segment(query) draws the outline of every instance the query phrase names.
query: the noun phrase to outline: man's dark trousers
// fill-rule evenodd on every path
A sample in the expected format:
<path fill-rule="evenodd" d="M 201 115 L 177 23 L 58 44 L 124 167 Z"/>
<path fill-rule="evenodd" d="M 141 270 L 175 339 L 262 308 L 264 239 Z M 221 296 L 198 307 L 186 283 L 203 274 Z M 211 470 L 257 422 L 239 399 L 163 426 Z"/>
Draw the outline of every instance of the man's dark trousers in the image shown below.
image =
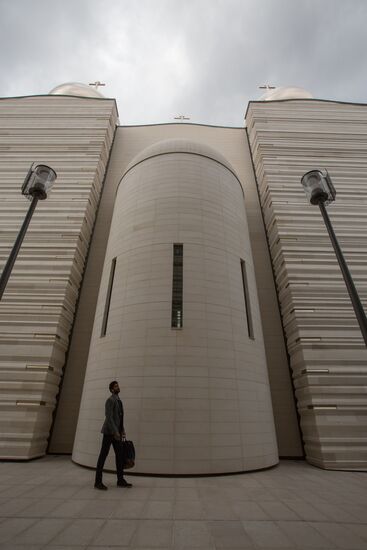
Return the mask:
<path fill-rule="evenodd" d="M 118 483 L 123 482 L 123 467 L 124 463 L 122 445 L 120 440 L 116 440 L 113 435 L 108 435 L 104 434 L 103 436 L 102 445 L 97 464 L 96 471 L 95 483 L 97 484 L 102 483 L 102 477 L 104 464 L 109 452 L 112 443 L 115 454 L 116 467 L 117 473 L 117 479 Z"/>

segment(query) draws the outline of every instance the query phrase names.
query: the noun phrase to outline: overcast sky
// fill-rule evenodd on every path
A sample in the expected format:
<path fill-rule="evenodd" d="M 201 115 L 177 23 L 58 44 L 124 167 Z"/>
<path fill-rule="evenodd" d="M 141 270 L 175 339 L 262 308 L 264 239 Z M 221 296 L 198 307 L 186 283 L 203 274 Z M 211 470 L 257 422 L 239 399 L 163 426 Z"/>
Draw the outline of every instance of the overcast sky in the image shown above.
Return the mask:
<path fill-rule="evenodd" d="M 306 89 L 318 98 L 367 103 L 367 0 L 66 0 L 0 0 L 0 97 L 47 93 L 56 85 L 71 81 L 88 83 L 97 80 L 107 83 L 101 93 L 117 100 L 121 124 L 172 122 L 175 115 L 191 116 L 191 122 L 235 126 L 241 126 L 248 101 L 259 98 L 262 92 L 257 87 L 265 83 L 277 86 L 295 85 Z"/>

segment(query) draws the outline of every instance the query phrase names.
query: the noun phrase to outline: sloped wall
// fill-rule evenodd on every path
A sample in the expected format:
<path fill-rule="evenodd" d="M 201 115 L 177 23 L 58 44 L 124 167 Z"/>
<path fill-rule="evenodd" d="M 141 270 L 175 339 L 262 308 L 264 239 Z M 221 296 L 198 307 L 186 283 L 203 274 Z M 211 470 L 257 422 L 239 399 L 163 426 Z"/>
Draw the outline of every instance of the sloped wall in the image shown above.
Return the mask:
<path fill-rule="evenodd" d="M 309 205 L 300 182 L 302 175 L 313 168 L 327 168 L 337 191 L 336 202 L 328 207 L 330 217 L 363 303 L 367 307 L 367 106 L 315 100 L 250 102 L 246 119 L 275 275 L 298 403 L 307 460 L 315 465 L 327 468 L 367 469 L 367 402 L 366 397 L 367 375 L 367 353 L 335 255 L 318 207 Z"/>
<path fill-rule="evenodd" d="M 56 170 L 58 177 L 49 199 L 39 202 L 0 305 L 0 458 L 28 459 L 44 454 L 46 447 L 73 320 L 75 308 L 105 171 L 117 121 L 117 112 L 114 100 L 53 96 L 0 99 L 0 262 L 4 265 L 30 203 L 20 193 L 21 186 L 31 163 L 35 161 L 47 163 Z"/>

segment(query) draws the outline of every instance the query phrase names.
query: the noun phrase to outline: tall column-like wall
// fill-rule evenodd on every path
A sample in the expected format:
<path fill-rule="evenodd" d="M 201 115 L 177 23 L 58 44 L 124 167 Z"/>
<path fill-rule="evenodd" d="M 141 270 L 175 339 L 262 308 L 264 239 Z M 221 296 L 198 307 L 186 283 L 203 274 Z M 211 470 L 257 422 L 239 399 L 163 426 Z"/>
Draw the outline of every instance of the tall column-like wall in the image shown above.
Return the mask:
<path fill-rule="evenodd" d="M 318 466 L 334 469 L 367 469 L 367 353 L 334 252 L 318 208 L 308 204 L 300 182 L 301 177 L 306 171 L 316 168 L 328 168 L 337 192 L 336 202 L 328 207 L 330 216 L 362 300 L 367 310 L 367 106 L 312 100 L 250 102 L 246 119 L 250 144 L 256 172 L 262 209 L 265 221 L 295 385 L 307 460 Z"/>
<path fill-rule="evenodd" d="M 21 194 L 21 186 L 31 163 L 35 161 L 48 164 L 57 171 L 58 178 L 48 199 L 38 204 L 0 306 L 0 458 L 28 459 L 44 454 L 50 429 L 77 299 L 88 248 L 117 119 L 115 100 L 54 96 L 0 99 L 0 263 L 4 266 L 30 203 Z"/>
<path fill-rule="evenodd" d="M 119 381 L 126 414 L 125 429 L 137 448 L 136 472 L 165 474 L 208 474 L 258 469 L 276 464 L 278 460 L 275 432 L 255 278 L 241 184 L 226 160 L 207 146 L 184 140 L 168 140 L 148 148 L 132 162 L 118 188 L 100 289 L 73 454 L 74 462 L 95 467 L 99 450 L 105 400 L 108 396 L 108 383 L 115 378 Z M 171 328 L 173 257 L 173 244 L 183 245 L 183 328 Z M 246 266 L 248 295 L 246 308 L 241 268 L 241 258 Z M 115 468 L 111 456 L 106 467 Z"/>

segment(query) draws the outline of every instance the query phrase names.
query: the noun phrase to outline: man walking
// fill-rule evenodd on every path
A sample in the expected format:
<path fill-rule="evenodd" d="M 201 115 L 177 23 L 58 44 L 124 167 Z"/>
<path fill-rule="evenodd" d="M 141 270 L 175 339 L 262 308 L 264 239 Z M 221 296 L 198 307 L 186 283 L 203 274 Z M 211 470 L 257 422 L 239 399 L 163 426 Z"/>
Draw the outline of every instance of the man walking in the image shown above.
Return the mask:
<path fill-rule="evenodd" d="M 102 483 L 103 468 L 112 443 L 115 454 L 117 477 L 117 487 L 132 487 L 132 484 L 127 482 L 123 476 L 123 472 L 124 460 L 121 442 L 122 438 L 126 437 L 123 420 L 124 420 L 124 413 L 122 401 L 118 397 L 120 390 L 119 385 L 117 381 L 112 381 L 109 385 L 111 396 L 106 400 L 105 407 L 105 420 L 101 432 L 103 436 L 101 449 L 97 463 L 96 470 L 95 483 L 94 488 L 101 490 L 107 490 L 107 487 Z"/>

